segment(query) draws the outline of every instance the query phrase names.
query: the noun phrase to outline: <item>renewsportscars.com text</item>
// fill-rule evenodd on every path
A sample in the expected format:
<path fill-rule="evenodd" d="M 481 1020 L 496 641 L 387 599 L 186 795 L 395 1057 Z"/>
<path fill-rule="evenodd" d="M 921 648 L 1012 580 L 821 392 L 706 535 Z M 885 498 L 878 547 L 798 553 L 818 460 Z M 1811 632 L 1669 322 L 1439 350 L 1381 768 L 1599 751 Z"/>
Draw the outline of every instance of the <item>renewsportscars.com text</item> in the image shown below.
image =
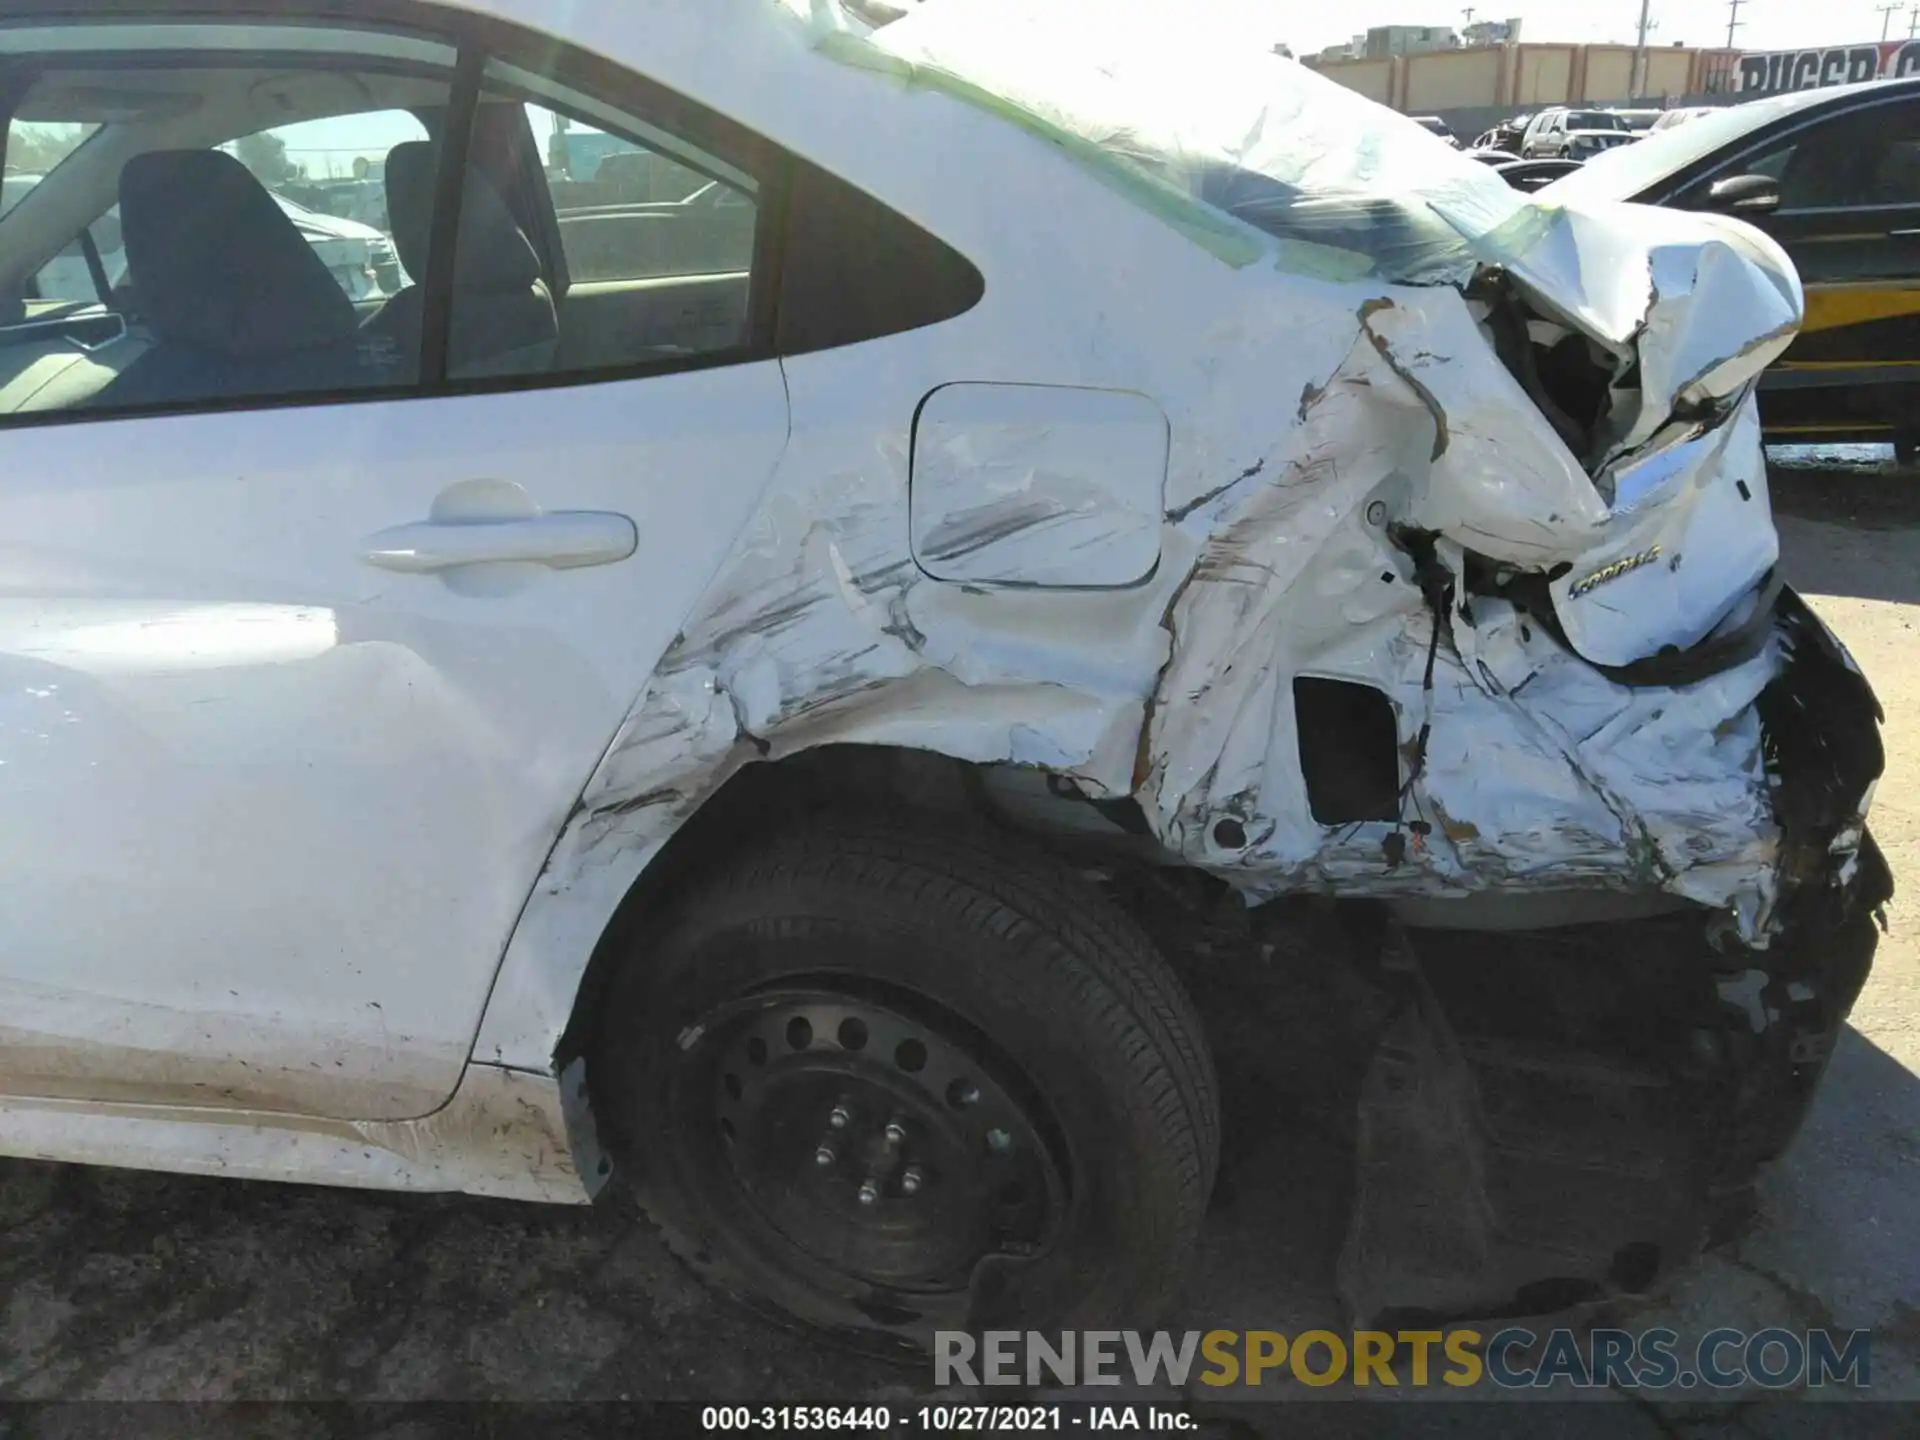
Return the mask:
<path fill-rule="evenodd" d="M 934 1354 L 936 1386 L 1099 1385 L 1249 1387 L 1278 1384 L 1526 1389 L 1613 1387 L 1638 1390 L 1831 1387 L 1868 1388 L 1871 1383 L 1871 1332 L 1864 1330 L 1715 1329 L 1688 1345 L 1672 1329 L 1555 1329 L 1542 1333 L 1513 1325 L 1491 1333 L 1471 1329 L 1334 1332 L 1330 1331 L 1134 1331 L 937 1333 Z"/>

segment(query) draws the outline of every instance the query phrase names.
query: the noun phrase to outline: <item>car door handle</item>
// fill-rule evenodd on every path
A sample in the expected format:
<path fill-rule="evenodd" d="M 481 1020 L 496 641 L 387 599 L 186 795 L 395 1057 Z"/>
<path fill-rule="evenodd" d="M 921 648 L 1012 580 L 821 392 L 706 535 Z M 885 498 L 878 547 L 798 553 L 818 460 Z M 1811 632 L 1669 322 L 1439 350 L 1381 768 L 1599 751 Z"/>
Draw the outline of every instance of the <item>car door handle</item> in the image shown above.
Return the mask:
<path fill-rule="evenodd" d="M 1889 238 L 1907 238 L 1920 237 L 1920 228 L 1907 228 L 1888 231 Z"/>
<path fill-rule="evenodd" d="M 616 563 L 632 556 L 637 548 L 637 528 L 628 516 L 607 512 L 560 512 L 496 519 L 426 521 L 392 527 L 368 538 L 362 558 L 380 568 L 407 573 L 430 573 L 470 565 L 519 562 L 566 569 Z"/>

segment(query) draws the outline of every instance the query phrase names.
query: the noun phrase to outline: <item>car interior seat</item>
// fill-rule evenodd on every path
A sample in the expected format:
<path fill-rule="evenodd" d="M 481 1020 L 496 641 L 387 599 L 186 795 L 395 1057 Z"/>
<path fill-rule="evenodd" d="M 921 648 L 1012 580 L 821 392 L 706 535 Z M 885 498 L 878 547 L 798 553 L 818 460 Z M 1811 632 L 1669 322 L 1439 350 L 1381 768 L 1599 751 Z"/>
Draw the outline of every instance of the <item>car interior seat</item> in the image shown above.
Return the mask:
<path fill-rule="evenodd" d="M 454 268 L 454 301 L 447 362 L 450 377 L 463 378 L 539 373 L 550 369 L 559 340 L 557 312 L 536 252 L 488 177 L 470 165 L 465 182 Z M 390 151 L 385 170 L 389 220 L 400 261 L 412 280 L 367 323 L 368 333 L 388 337 L 409 354 L 417 352 L 423 317 L 423 288 L 429 260 L 438 175 L 438 149 L 432 142 L 412 140 Z"/>
<path fill-rule="evenodd" d="M 119 179 L 120 216 L 137 319 L 153 346 L 94 397 L 90 403 L 114 407 L 188 400 L 374 387 L 408 382 L 407 368 L 364 344 L 354 307 L 295 225 L 260 182 L 234 157 L 218 150 L 174 150 L 144 153 L 128 160 Z"/>

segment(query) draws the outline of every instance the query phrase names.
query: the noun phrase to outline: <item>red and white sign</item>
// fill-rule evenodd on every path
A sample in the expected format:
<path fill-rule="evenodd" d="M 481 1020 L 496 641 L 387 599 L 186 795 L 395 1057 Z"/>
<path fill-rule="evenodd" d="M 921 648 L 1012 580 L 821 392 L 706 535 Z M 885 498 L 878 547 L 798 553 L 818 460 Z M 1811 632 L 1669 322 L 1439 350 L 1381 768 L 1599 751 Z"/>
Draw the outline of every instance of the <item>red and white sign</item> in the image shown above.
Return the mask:
<path fill-rule="evenodd" d="M 1920 74 L 1920 40 L 1906 40 L 1819 49 L 1748 53 L 1739 62 L 1741 93 L 1774 93 Z"/>

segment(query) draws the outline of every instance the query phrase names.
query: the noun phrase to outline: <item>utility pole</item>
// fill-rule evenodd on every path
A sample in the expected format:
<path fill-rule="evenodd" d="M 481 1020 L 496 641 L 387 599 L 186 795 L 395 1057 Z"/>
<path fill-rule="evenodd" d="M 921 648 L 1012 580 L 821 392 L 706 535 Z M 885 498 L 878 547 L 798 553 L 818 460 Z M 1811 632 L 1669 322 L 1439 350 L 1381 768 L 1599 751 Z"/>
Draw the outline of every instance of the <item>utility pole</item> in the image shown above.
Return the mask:
<path fill-rule="evenodd" d="M 1883 16 L 1883 25 L 1882 44 L 1889 39 L 1890 33 L 1891 15 L 1906 7 L 1897 3 L 1886 3 L 1875 7 Z"/>
<path fill-rule="evenodd" d="M 1642 0 L 1637 41 L 1630 84 L 1630 100 L 1637 99 L 1644 93 L 1648 63 L 1647 42 L 1650 27 L 1650 12 L 1651 0 Z"/>
<path fill-rule="evenodd" d="M 1910 19 L 1909 40 L 1920 38 L 1920 5 L 1914 5 L 1909 9 Z"/>
<path fill-rule="evenodd" d="M 1751 0 L 1729 0 L 1730 13 L 1727 34 L 1726 49 L 1733 50 L 1735 42 L 1735 31 L 1746 23 L 1738 20 L 1738 13 L 1743 3 L 1751 3 Z"/>

